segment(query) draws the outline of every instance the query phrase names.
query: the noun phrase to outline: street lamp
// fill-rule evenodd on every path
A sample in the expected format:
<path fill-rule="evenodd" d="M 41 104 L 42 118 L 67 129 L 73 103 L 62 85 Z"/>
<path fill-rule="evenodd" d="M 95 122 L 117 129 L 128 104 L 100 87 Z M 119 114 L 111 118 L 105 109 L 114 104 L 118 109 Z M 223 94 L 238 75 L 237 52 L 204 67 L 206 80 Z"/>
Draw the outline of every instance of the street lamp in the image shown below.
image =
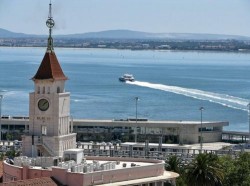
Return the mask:
<path fill-rule="evenodd" d="M 203 145 L 203 138 L 202 134 L 203 130 L 202 132 L 203 126 L 203 122 L 202 124 L 203 120 L 202 122 L 203 117 L 202 119 L 203 114 L 202 116 L 204 108 L 205 107 L 200 107 L 199 111 L 200 109 L 200 115 L 201 113 L 200 118 L 200 122 L 201 126 L 199 127 L 201 127 L 200 132 L 200 149 L 202 153 Z"/>
<path fill-rule="evenodd" d="M 1 124 L 2 114 L 1 110 L 2 112 L 2 103 L 3 95 L 0 95 L 0 140 L 2 140 L 2 131 L 1 128 L 2 130 Z"/>
<path fill-rule="evenodd" d="M 137 141 L 137 109 L 139 97 L 135 97 L 136 105 L 136 120 L 135 133 L 135 144 Z"/>
<path fill-rule="evenodd" d="M 3 95 L 0 95 L 0 119 L 2 115 L 1 116 L 1 111 L 2 103 Z"/>

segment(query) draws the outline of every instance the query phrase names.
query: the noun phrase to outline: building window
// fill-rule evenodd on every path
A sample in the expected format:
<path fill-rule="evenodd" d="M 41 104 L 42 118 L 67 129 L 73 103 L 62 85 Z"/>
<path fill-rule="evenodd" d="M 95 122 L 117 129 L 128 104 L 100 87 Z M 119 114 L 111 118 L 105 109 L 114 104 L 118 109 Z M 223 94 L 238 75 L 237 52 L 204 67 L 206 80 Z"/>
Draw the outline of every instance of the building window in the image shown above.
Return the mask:
<path fill-rule="evenodd" d="M 57 93 L 60 93 L 60 87 L 57 87 Z"/>
<path fill-rule="evenodd" d="M 47 93 L 50 94 L 50 87 L 48 87 Z"/>
<path fill-rule="evenodd" d="M 43 87 L 43 94 L 45 94 L 45 87 Z"/>
<path fill-rule="evenodd" d="M 40 94 L 40 86 L 38 86 L 37 93 Z"/>
<path fill-rule="evenodd" d="M 42 135 L 47 135 L 47 126 L 42 125 Z"/>

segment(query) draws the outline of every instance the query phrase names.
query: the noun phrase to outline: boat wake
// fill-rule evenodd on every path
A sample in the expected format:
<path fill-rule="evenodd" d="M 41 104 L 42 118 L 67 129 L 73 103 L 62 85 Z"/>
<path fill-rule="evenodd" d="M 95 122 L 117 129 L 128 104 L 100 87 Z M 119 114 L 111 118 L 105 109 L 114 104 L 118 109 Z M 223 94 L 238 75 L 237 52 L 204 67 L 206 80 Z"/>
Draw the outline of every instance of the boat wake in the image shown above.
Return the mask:
<path fill-rule="evenodd" d="M 180 87 L 176 86 L 172 86 L 160 84 L 155 84 L 147 82 L 133 81 L 135 82 L 126 82 L 129 84 L 155 89 L 173 93 L 190 97 L 197 99 L 204 100 L 222 105 L 226 107 L 248 111 L 247 104 L 248 106 L 249 100 L 224 94 L 221 94 L 210 92 L 194 89 Z"/>

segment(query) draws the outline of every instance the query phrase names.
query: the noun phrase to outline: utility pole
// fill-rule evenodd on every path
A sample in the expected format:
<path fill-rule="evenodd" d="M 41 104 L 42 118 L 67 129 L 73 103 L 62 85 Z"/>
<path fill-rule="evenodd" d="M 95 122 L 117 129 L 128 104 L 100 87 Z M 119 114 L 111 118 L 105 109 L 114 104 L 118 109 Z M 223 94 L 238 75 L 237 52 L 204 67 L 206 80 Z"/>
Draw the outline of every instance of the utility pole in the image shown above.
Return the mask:
<path fill-rule="evenodd" d="M 135 133 L 135 143 L 137 143 L 137 118 L 138 120 L 137 115 L 138 114 L 137 111 L 138 103 L 139 97 L 135 97 L 136 105 L 136 120 Z"/>
<path fill-rule="evenodd" d="M 203 130 L 202 132 L 203 126 L 203 113 L 204 107 L 200 107 L 199 111 L 200 109 L 200 126 L 201 124 L 200 129 L 200 150 L 202 154 L 203 146 Z"/>
<path fill-rule="evenodd" d="M 2 128 L 1 124 L 3 123 L 1 123 L 2 117 L 2 105 L 3 95 L 0 95 L 0 140 L 2 140 Z"/>

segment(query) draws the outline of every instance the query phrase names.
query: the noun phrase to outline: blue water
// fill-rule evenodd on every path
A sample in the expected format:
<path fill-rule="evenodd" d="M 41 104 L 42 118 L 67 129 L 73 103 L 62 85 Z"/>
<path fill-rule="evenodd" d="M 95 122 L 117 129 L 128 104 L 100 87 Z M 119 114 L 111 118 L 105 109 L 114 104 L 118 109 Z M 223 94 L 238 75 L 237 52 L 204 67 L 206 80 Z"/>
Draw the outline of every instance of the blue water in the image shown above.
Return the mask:
<path fill-rule="evenodd" d="M 248 126 L 247 105 L 250 100 L 250 54 L 242 53 L 206 52 L 142 51 L 116 50 L 82 49 L 56 49 L 57 56 L 65 73 L 69 78 L 66 84 L 66 90 L 71 92 L 71 113 L 74 118 L 95 119 L 113 119 L 135 117 L 135 97 L 139 96 L 138 109 L 138 117 L 147 118 L 151 120 L 200 120 L 200 113 L 199 109 L 202 105 L 205 109 L 203 112 L 203 119 L 211 121 L 229 121 L 230 125 L 226 130 L 231 130 L 248 131 Z M 31 79 L 35 74 L 37 70 L 45 52 L 45 48 L 0 48 L 0 94 L 4 95 L 2 106 L 2 115 L 28 115 L 29 92 L 33 91 L 34 85 Z M 122 83 L 118 81 L 118 77 L 125 73 L 130 73 L 134 75 L 137 80 L 133 83 Z"/>

